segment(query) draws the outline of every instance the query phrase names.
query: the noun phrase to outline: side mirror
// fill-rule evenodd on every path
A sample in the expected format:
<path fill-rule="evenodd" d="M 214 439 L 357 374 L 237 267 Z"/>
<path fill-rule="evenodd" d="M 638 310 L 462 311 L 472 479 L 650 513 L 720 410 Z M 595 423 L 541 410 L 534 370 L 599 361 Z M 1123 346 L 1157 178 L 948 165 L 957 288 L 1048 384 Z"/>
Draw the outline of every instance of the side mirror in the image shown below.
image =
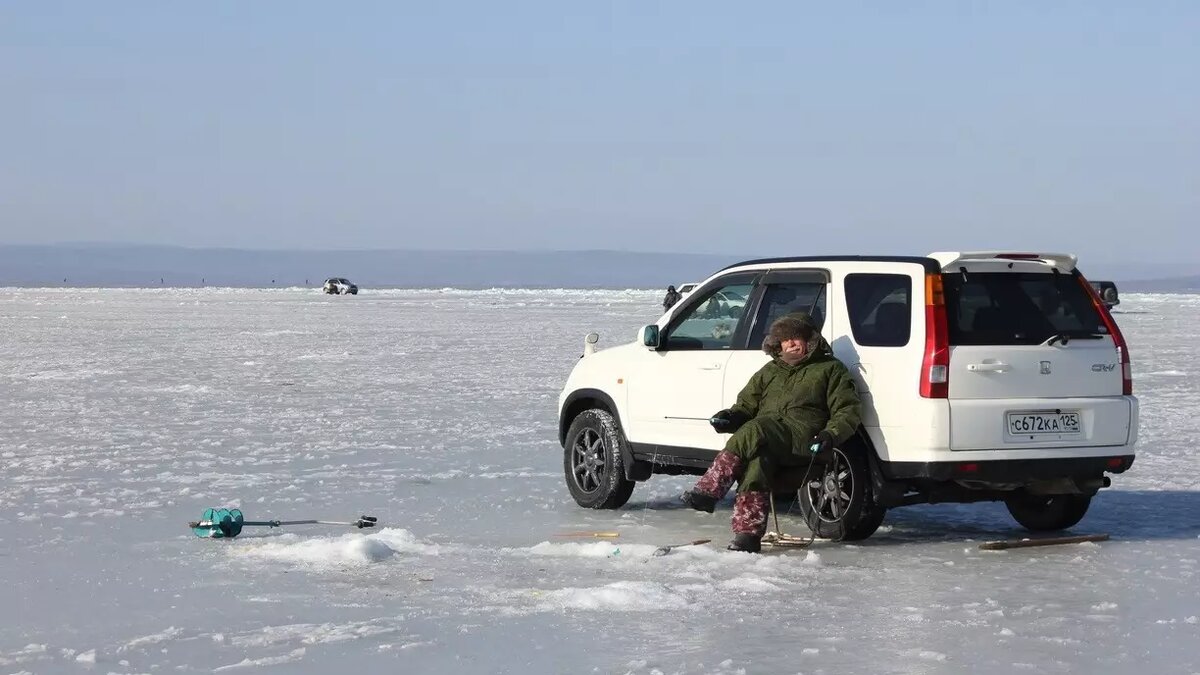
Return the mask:
<path fill-rule="evenodd" d="M 659 347 L 660 333 L 657 325 L 652 324 L 643 327 L 639 333 L 639 341 L 645 346 L 652 349 L 656 349 Z"/>

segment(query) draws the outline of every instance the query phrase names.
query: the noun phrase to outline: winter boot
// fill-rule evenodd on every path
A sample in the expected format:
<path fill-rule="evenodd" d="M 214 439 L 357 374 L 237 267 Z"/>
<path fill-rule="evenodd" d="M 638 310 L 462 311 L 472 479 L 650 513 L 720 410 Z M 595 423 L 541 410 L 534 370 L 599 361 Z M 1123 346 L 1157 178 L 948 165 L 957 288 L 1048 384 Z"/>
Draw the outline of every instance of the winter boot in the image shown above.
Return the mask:
<path fill-rule="evenodd" d="M 716 503 L 719 502 L 717 498 L 697 491 L 691 490 L 683 493 L 680 498 L 683 503 L 694 510 L 710 513 L 714 512 Z"/>
<path fill-rule="evenodd" d="M 716 457 L 710 467 L 702 477 L 698 480 L 693 489 L 684 493 L 681 498 L 683 502 L 693 509 L 710 513 L 714 511 L 716 503 L 725 495 L 734 483 L 741 475 L 743 467 L 742 459 L 729 452 L 723 450 Z"/>
<path fill-rule="evenodd" d="M 737 495 L 734 506 L 733 515 L 731 522 L 734 537 L 729 546 L 729 550 L 757 553 L 761 550 L 761 541 L 766 532 L 769 506 L 769 492 L 744 492 Z"/>

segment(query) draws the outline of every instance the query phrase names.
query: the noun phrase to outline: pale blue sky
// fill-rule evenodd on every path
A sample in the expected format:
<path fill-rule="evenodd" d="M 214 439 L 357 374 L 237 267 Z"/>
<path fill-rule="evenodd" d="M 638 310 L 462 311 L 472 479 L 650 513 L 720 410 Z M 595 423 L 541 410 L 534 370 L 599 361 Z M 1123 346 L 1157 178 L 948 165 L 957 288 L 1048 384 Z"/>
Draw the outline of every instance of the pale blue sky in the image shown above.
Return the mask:
<path fill-rule="evenodd" d="M 1106 262 L 1132 256 L 1195 261 L 1194 229 L 1200 212 L 1200 2 L 1067 2 L 828 3 L 372 2 L 37 2 L 0 4 L 0 243 L 111 241 L 263 248 L 613 249 L 715 253 L 909 253 L 977 247 L 1064 249 Z"/>

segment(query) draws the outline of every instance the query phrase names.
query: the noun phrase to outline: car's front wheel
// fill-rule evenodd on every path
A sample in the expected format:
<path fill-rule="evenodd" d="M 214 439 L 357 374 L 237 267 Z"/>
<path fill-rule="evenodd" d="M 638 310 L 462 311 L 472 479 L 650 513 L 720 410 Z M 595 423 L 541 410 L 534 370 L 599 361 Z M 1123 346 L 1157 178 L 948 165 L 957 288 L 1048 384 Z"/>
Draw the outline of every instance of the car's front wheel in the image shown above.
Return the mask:
<path fill-rule="evenodd" d="M 623 435 L 612 415 L 605 410 L 592 408 L 584 411 L 575 418 L 568 431 L 564 448 L 564 469 L 567 485 L 573 498 L 580 506 L 597 509 L 617 509 L 629 500 L 636 483 L 625 478 L 622 454 L 625 442 Z"/>
<path fill-rule="evenodd" d="M 1019 524 L 1031 531 L 1053 531 L 1069 528 L 1077 524 L 1087 512 L 1091 499 L 1090 495 L 1065 494 L 1059 495 L 1034 495 L 1021 491 L 1009 497 L 1005 502 L 1010 513 Z"/>
<path fill-rule="evenodd" d="M 860 452 L 838 448 L 832 451 L 832 460 L 824 466 L 814 464 L 813 475 L 800 489 L 801 511 L 810 530 L 819 537 L 837 541 L 852 541 L 864 539 L 872 535 L 882 523 L 887 510 L 874 503 L 869 486 L 869 471 L 865 457 Z"/>

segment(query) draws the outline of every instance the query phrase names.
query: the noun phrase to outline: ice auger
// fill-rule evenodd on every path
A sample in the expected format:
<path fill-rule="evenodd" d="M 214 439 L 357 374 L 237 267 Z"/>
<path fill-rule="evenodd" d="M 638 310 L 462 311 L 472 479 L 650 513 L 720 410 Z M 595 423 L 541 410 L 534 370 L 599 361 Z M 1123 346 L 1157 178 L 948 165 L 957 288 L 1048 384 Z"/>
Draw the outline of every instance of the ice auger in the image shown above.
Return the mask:
<path fill-rule="evenodd" d="M 246 521 L 240 509 L 207 508 L 199 521 L 190 521 L 188 525 L 196 536 L 208 538 L 235 538 L 245 526 L 257 526 L 273 528 L 292 525 L 315 524 L 350 526 L 361 529 L 375 527 L 377 523 L 377 517 L 363 515 L 357 520 L 348 522 L 311 519 L 283 521 L 285 520 Z"/>

